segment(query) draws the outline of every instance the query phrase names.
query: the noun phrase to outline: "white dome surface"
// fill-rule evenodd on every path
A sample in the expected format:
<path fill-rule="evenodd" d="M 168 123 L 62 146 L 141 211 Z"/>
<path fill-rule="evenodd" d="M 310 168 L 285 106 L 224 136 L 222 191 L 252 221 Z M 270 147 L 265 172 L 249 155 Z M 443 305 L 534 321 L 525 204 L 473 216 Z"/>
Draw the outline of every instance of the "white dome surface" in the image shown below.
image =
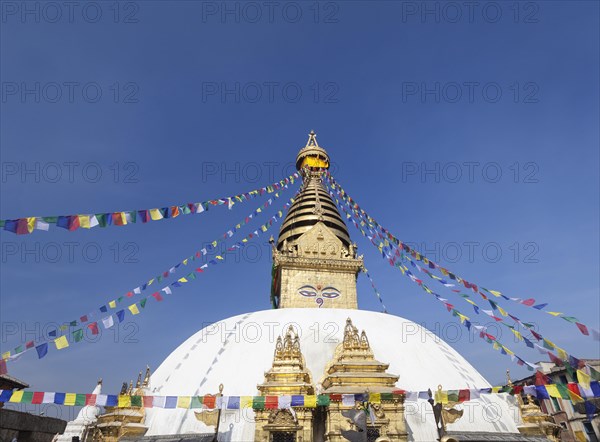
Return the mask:
<path fill-rule="evenodd" d="M 250 396 L 258 394 L 257 385 L 264 382 L 264 373 L 272 367 L 276 339 L 286 331 L 290 324 L 299 332 L 301 349 L 314 384 L 318 388 L 326 365 L 333 357 L 335 348 L 342 341 L 346 318 L 350 318 L 359 331 L 365 330 L 376 359 L 390 364 L 388 372 L 400 376 L 396 386 L 407 391 L 423 391 L 441 384 L 444 390 L 490 388 L 490 384 L 459 354 L 437 336 L 414 322 L 392 315 L 361 310 L 333 309 L 296 309 L 288 308 L 255 312 L 229 318 L 207 326 L 194 334 L 169 355 L 151 377 L 151 394 L 164 396 L 216 394 L 222 382 L 225 396 Z M 455 423 L 447 426 L 450 431 L 484 431 L 502 433 L 518 433 L 517 422 L 519 414 L 512 397 L 505 394 L 492 394 L 461 404 L 465 414 Z M 214 432 L 213 427 L 207 427 L 195 418 L 194 410 L 153 408 L 147 410 L 146 423 L 149 429 L 146 435 L 158 435 Z M 438 438 L 432 410 L 426 400 L 405 401 L 407 430 L 411 441 L 431 442 Z M 254 437 L 253 410 L 223 410 L 219 441 L 251 441 Z"/>

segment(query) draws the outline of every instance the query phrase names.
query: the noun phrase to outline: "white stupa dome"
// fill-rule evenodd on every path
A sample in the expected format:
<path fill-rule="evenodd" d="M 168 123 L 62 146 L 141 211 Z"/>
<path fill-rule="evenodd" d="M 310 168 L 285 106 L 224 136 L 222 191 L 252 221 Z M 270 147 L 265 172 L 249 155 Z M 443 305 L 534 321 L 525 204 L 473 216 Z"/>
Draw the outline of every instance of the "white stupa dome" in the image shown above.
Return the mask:
<path fill-rule="evenodd" d="M 290 324 L 295 327 L 300 337 L 301 350 L 317 391 L 327 363 L 331 361 L 336 347 L 343 339 L 345 321 L 349 317 L 358 329 L 365 330 L 375 357 L 380 361 L 390 364 L 388 372 L 399 376 L 396 387 L 409 391 L 422 391 L 442 385 L 444 390 L 490 388 L 488 381 L 459 354 L 441 339 L 414 322 L 392 315 L 352 309 L 321 309 L 286 308 L 249 313 L 229 318 L 209 326 L 195 333 L 168 356 L 151 377 L 151 394 L 163 396 L 216 394 L 222 382 L 224 388 L 223 395 L 248 396 L 258 395 L 257 385 L 264 381 L 264 373 L 271 368 L 277 337 L 283 335 Z M 447 428 L 451 431 L 478 432 L 518 433 L 517 422 L 519 414 L 513 398 L 505 394 L 490 394 L 456 406 L 464 410 L 464 416 Z M 146 424 L 149 429 L 145 436 L 212 432 L 215 428 L 207 427 L 196 419 L 193 409 L 147 409 Z M 431 442 L 438 438 L 432 409 L 425 399 L 405 402 L 405 414 L 409 441 Z M 254 438 L 253 410 L 223 410 L 219 441 L 248 441 Z"/>

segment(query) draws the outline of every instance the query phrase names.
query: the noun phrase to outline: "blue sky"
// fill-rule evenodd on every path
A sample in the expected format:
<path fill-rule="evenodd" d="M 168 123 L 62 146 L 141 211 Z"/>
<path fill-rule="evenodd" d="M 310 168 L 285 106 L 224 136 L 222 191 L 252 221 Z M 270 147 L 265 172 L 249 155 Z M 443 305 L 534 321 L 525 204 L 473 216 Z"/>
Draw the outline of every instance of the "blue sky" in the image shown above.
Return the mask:
<path fill-rule="evenodd" d="M 599 328 L 599 75 L 598 2 L 577 2 L 483 3 L 473 11 L 458 4 L 384 1 L 284 2 L 272 12 L 259 4 L 227 3 L 234 12 L 223 15 L 222 2 L 123 2 L 117 11 L 107 2 L 72 10 L 46 8 L 36 3 L 6 2 L 2 3 L 1 54 L 1 218 L 142 209 L 209 199 L 247 191 L 285 176 L 312 128 L 332 158 L 335 178 L 373 216 L 398 237 L 413 244 L 465 278 L 513 296 L 549 302 L 552 310 L 570 313 L 591 327 Z M 1 298 L 2 352 L 19 345 L 20 335 L 88 312 L 177 263 L 245 217 L 256 206 L 253 202 L 199 215 L 146 224 L 70 233 L 56 228 L 24 237 L 2 232 Z M 153 368 L 203 324 L 246 312 L 269 308 L 270 257 L 263 237 L 258 257 L 247 255 L 212 269 L 164 303 L 154 305 L 99 342 L 78 344 L 38 361 L 31 352 L 9 367 L 10 373 L 30 383 L 35 390 L 87 392 L 103 376 L 107 390 L 114 391 L 148 364 Z M 441 305 L 388 265 L 349 225 L 389 311 L 437 330 L 492 382 L 503 382 L 506 367 L 517 377 L 528 374 L 477 338 L 454 339 L 453 319 Z M 505 303 L 510 312 L 538 324 L 543 333 L 577 357 L 600 357 L 599 343 L 581 335 L 573 325 L 529 308 Z M 378 311 L 379 305 L 366 279 L 359 277 L 360 308 Z M 504 340 L 529 361 L 540 357 L 503 333 Z M 473 317 L 471 307 L 454 297 L 456 308 Z M 85 254 L 100 251 L 99 259 Z"/>

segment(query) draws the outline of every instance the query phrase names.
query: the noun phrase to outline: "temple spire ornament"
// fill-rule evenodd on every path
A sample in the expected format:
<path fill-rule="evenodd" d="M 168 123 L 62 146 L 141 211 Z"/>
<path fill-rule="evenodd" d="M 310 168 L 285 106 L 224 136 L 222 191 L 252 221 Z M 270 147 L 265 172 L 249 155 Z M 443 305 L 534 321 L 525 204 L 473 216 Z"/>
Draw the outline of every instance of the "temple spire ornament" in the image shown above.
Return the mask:
<path fill-rule="evenodd" d="M 363 267 L 362 257 L 357 255 L 345 224 L 323 181 L 322 174 L 329 166 L 329 154 L 317 143 L 315 131 L 310 131 L 306 146 L 299 151 L 296 160 L 296 167 L 301 173 L 303 181 L 299 194 L 287 214 L 281 227 L 276 245 L 273 249 L 273 274 L 271 296 L 273 306 L 277 308 L 298 307 L 323 308 L 357 308 L 356 281 L 358 273 Z"/>

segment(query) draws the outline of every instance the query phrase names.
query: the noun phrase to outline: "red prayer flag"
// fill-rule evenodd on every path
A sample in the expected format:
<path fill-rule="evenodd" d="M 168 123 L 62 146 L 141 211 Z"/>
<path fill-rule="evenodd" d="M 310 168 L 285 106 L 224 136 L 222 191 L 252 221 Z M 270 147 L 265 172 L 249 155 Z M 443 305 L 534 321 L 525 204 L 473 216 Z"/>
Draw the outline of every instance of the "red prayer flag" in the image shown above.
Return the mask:
<path fill-rule="evenodd" d="M 88 405 L 92 406 L 96 404 L 96 397 L 98 397 L 94 394 L 86 394 L 86 396 L 85 405 L 88 406 Z"/>
<path fill-rule="evenodd" d="M 523 386 L 519 385 L 515 385 L 514 387 L 513 385 L 513 394 L 521 394 L 523 390 Z"/>
<path fill-rule="evenodd" d="M 34 392 L 33 394 L 31 403 L 34 404 L 42 404 L 44 395 L 44 392 Z"/>
<path fill-rule="evenodd" d="M 568 389 L 573 393 L 581 397 L 582 397 L 582 395 L 576 383 L 568 383 L 567 386 Z"/>
<path fill-rule="evenodd" d="M 87 325 L 87 327 L 91 330 L 92 334 L 93 335 L 97 335 L 99 332 L 97 322 L 94 322 Z"/>
<path fill-rule="evenodd" d="M 88 321 L 88 319 L 87 315 L 84 315 L 80 317 L 80 321 L 83 323 Z"/>
<path fill-rule="evenodd" d="M 536 302 L 535 299 L 531 298 L 521 301 L 522 304 L 528 306 L 533 306 L 535 303 Z"/>
<path fill-rule="evenodd" d="M 215 396 L 207 395 L 203 397 L 203 405 L 207 408 L 211 409 L 215 408 L 216 401 L 216 397 Z"/>
<path fill-rule="evenodd" d="M 533 329 L 529 329 L 529 330 L 532 334 L 537 340 L 542 340 L 543 338 L 540 334 L 536 333 Z"/>
<path fill-rule="evenodd" d="M 153 406 L 153 396 L 143 396 L 143 404 L 144 408 L 152 408 Z"/>
<path fill-rule="evenodd" d="M 582 333 L 582 334 L 587 335 L 589 335 L 589 332 L 587 328 L 584 324 L 577 322 L 576 321 L 576 325 Z"/>
<path fill-rule="evenodd" d="M 6 360 L 2 359 L 0 359 L 0 375 L 8 374 L 7 373 L 7 369 Z"/>
<path fill-rule="evenodd" d="M 131 292 L 127 292 L 126 295 L 128 297 L 133 297 L 134 293 L 130 291 Z"/>
<path fill-rule="evenodd" d="M 330 401 L 338 401 L 338 402 L 342 400 L 342 395 L 340 394 L 330 394 Z"/>
<path fill-rule="evenodd" d="M 27 343 L 26 341 L 25 348 L 28 349 L 33 348 L 35 346 L 34 341 L 28 341 Z"/>
<path fill-rule="evenodd" d="M 159 292 L 156 292 L 151 295 L 159 302 L 163 300 L 163 299 Z"/>
<path fill-rule="evenodd" d="M 116 225 L 120 226 L 125 225 L 126 221 L 125 214 L 122 212 L 114 212 L 113 215 L 113 224 Z"/>
<path fill-rule="evenodd" d="M 465 402 L 470 400 L 470 390 L 468 389 L 461 389 L 463 390 L 459 390 L 459 402 Z"/>
<path fill-rule="evenodd" d="M 30 233 L 28 227 L 28 220 L 25 218 L 23 218 L 18 220 L 17 225 L 17 229 L 15 233 L 19 235 L 22 234 L 28 234 Z"/>
<path fill-rule="evenodd" d="M 70 232 L 71 231 L 73 231 L 80 227 L 79 217 L 76 215 L 73 215 L 69 216 L 69 224 L 68 224 Z"/>
<path fill-rule="evenodd" d="M 266 396 L 265 401 L 265 409 L 277 409 L 278 407 L 278 397 L 276 396 Z"/>
<path fill-rule="evenodd" d="M 539 371 L 536 371 L 535 378 L 535 385 L 546 385 L 551 383 L 551 380 L 545 375 Z"/>

